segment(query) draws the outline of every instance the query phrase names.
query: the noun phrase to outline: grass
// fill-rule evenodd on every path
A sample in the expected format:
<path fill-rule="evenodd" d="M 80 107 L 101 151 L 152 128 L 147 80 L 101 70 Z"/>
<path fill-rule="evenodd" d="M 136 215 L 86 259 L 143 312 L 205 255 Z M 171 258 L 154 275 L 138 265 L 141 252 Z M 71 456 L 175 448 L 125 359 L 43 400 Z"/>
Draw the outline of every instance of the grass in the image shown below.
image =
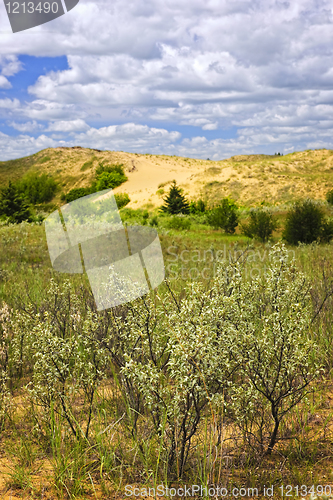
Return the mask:
<path fill-rule="evenodd" d="M 99 389 L 94 412 L 94 421 L 89 442 L 84 440 L 74 441 L 65 431 L 67 425 L 59 418 L 54 416 L 50 434 L 45 426 L 45 439 L 41 440 L 35 430 L 36 420 L 27 400 L 23 399 L 20 406 L 14 405 L 24 392 L 24 387 L 28 380 L 14 379 L 12 386 L 13 414 L 6 424 L 6 432 L 2 433 L 0 469 L 5 481 L 1 486 L 3 494 L 11 490 L 31 498 L 49 498 L 122 498 L 125 484 L 153 486 L 165 482 L 167 473 L 160 461 L 162 442 L 149 437 L 149 430 L 144 431 L 147 437 L 143 443 L 130 433 L 126 420 L 131 413 L 127 402 L 123 400 L 115 375 Z M 264 462 L 254 466 L 251 457 L 242 454 L 242 450 L 231 449 L 226 435 L 224 444 L 223 461 L 218 457 L 214 469 L 203 458 L 212 454 L 210 447 L 212 428 L 208 413 L 195 445 L 196 450 L 187 473 L 186 484 L 204 484 L 213 478 L 231 486 L 249 488 L 273 484 L 277 488 L 282 484 L 331 484 L 333 479 L 330 474 L 333 463 L 331 448 L 333 405 L 333 386 L 330 374 L 333 365 L 332 305 L 330 301 L 324 313 L 324 320 L 314 334 L 322 346 L 327 359 L 326 374 L 313 395 L 290 413 L 281 430 L 282 439 L 275 454 Z M 29 224 L 0 228 L 0 267 L 3 277 L 0 283 L 1 298 L 13 307 L 22 307 L 31 297 L 32 303 L 41 304 L 50 279 L 55 273 L 51 270 L 43 226 Z M 248 246 L 248 239 L 239 235 L 226 236 L 203 225 L 197 224 L 186 232 L 159 230 L 167 274 L 172 283 L 173 276 L 175 289 L 180 291 L 188 280 L 200 279 L 208 286 L 216 263 L 224 258 L 236 259 Z M 333 277 L 331 245 L 311 245 L 294 248 L 297 265 L 307 273 L 314 286 L 314 301 L 320 295 Z M 268 245 L 252 242 L 248 251 L 251 257 L 247 265 L 249 279 L 257 272 L 265 272 L 268 256 Z M 70 277 L 77 286 L 87 286 L 84 278 L 80 275 Z"/>
<path fill-rule="evenodd" d="M 96 159 L 96 158 L 94 155 L 92 158 L 84 163 L 80 169 L 80 171 L 84 172 L 85 171 L 92 168 Z"/>
<path fill-rule="evenodd" d="M 88 437 L 73 438 L 62 413 L 51 412 L 48 419 L 44 408 L 35 404 L 27 396 L 26 386 L 31 382 L 32 365 L 26 364 L 24 373 L 20 374 L 14 362 L 10 367 L 10 379 L 8 383 L 12 405 L 0 434 L 0 498 L 55 499 L 124 499 L 125 485 L 152 488 L 160 484 L 177 487 L 177 481 L 169 475 L 163 456 L 163 437 L 167 430 L 163 419 L 160 436 L 153 433 L 147 414 L 133 411 L 133 403 L 124 397 L 119 380 L 120 375 L 110 362 L 107 379 L 98 386 L 93 403 L 93 416 Z M 333 301 L 330 294 L 333 290 L 333 246 L 312 244 L 289 248 L 290 257 L 295 256 L 297 268 L 305 272 L 312 284 L 311 297 L 314 310 L 322 309 L 310 333 L 319 345 L 324 371 L 311 394 L 288 414 L 280 429 L 280 440 L 272 456 L 258 460 L 251 450 L 245 451 L 243 438 L 231 422 L 225 420 L 222 412 L 215 419 L 207 410 L 199 432 L 193 439 L 190 458 L 183 483 L 205 485 L 209 482 L 230 487 L 260 488 L 258 498 L 264 499 L 263 485 L 273 485 L 276 495 L 281 485 L 333 485 L 333 380 Z M 270 208 L 279 221 L 280 229 L 274 232 L 272 242 L 265 244 L 250 240 L 238 233 L 230 236 L 213 230 L 199 217 L 187 217 L 191 225 L 183 224 L 183 229 L 172 228 L 171 217 L 156 214 L 167 277 L 176 294 L 181 297 L 185 286 L 190 281 L 201 281 L 208 290 L 220 261 L 239 259 L 244 251 L 249 255 L 245 269 L 247 280 L 268 270 L 268 250 L 280 237 L 286 214 L 293 197 L 291 179 L 296 178 L 309 195 L 315 191 L 319 202 L 321 185 L 319 168 L 326 172 L 323 177 L 326 183 L 331 179 L 329 171 L 331 151 L 312 151 L 279 157 L 261 155 L 235 158 L 205 168 L 213 178 L 203 189 L 207 197 L 218 200 L 222 188 L 241 200 L 242 180 L 228 172 L 229 183 L 219 180 L 223 170 L 233 164 L 236 172 L 254 172 L 263 184 L 257 194 L 250 185 L 252 204 L 266 200 L 261 191 L 272 180 L 275 191 Z M 45 300 L 45 292 L 52 277 L 62 282 L 68 277 L 79 294 L 88 297 L 89 287 L 86 275 L 61 275 L 52 270 L 43 226 L 23 223 L 15 226 L 0 226 L 0 309 L 3 301 L 16 310 L 29 309 L 33 318 Z M 56 174 L 70 185 L 79 182 L 79 170 L 93 159 L 83 150 L 48 150 L 31 157 L 0 163 L 0 178 L 17 168 L 19 174 L 35 167 L 38 163 L 41 167 L 66 163 L 69 154 L 76 155 L 71 161 L 77 162 L 77 172 L 65 168 Z M 87 422 L 84 409 L 85 400 L 82 390 L 73 395 L 73 419 L 85 430 Z M 120 213 L 127 224 L 142 224 L 144 211 L 124 208 Z M 249 205 L 248 200 L 241 204 L 241 219 L 246 221 Z M 167 289 L 165 283 L 159 289 L 162 305 Z M 322 202 L 326 215 L 332 216 L 333 208 Z M 221 439 L 217 448 L 212 444 L 220 432 Z M 99 160 L 109 153 L 93 152 Z M 158 186 L 160 192 L 168 182 Z M 137 426 L 132 425 L 138 416 Z M 150 212 L 148 222 L 153 218 Z"/>

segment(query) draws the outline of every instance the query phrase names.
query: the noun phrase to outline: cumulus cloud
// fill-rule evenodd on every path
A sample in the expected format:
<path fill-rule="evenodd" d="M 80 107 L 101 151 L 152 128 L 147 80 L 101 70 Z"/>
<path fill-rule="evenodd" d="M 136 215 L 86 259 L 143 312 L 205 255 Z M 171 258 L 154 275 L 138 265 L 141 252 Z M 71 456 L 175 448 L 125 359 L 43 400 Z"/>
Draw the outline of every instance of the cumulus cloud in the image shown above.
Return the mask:
<path fill-rule="evenodd" d="M 56 122 L 50 123 L 46 131 L 49 132 L 49 131 L 68 132 L 75 132 L 89 129 L 89 127 L 84 120 L 80 119 L 75 119 L 77 120 L 67 120 L 69 121 L 61 120 Z"/>
<path fill-rule="evenodd" d="M 181 134 L 176 131 L 169 132 L 165 129 L 151 128 L 146 125 L 140 125 L 133 123 L 127 123 L 125 124 L 98 128 L 90 128 L 87 132 L 75 135 L 75 140 L 81 144 L 85 144 L 89 147 L 95 147 L 99 149 L 121 150 L 136 151 L 138 152 L 148 148 L 158 149 L 159 151 L 171 144 L 177 141 L 181 138 Z"/>
<path fill-rule="evenodd" d="M 0 55 L 0 62 L 1 74 L 8 77 L 15 75 L 17 73 L 22 70 L 22 64 L 16 55 Z"/>
<path fill-rule="evenodd" d="M 31 122 L 17 123 L 15 121 L 11 122 L 9 122 L 9 126 L 21 132 L 30 132 L 34 130 L 42 129 L 43 127 L 42 125 L 38 123 L 35 120 Z"/>
<path fill-rule="evenodd" d="M 5 76 L 1 75 L 0 76 L 0 88 L 3 89 L 7 89 L 11 88 L 11 84 Z"/>
<path fill-rule="evenodd" d="M 1 158 L 5 158 L 10 159 L 17 158 L 32 154 L 43 149 L 50 147 L 57 147 L 59 144 L 55 141 L 46 135 L 42 135 L 37 138 L 32 137 L 28 135 L 21 134 L 15 137 L 10 136 L 1 132 L 0 133 L 0 152 Z"/>
<path fill-rule="evenodd" d="M 288 150 L 294 146 L 305 150 L 311 144 L 331 144 L 330 134 L 333 123 L 333 29 L 332 0 L 296 0 L 292 2 L 280 0 L 192 0 L 130 0 L 125 3 L 120 0 L 85 0 L 69 13 L 47 24 L 13 35 L 8 30 L 9 24 L 4 8 L 0 3 L 0 53 L 0 90 L 0 116 L 19 124 L 21 132 L 29 132 L 21 121 L 48 122 L 43 133 L 52 140 L 77 141 L 92 147 L 130 150 L 144 148 L 156 152 L 176 151 L 187 156 L 214 157 L 248 151 L 271 152 L 272 147 Z M 42 73 L 28 89 L 30 99 L 20 101 L 4 94 L 11 85 L 10 78 L 22 69 L 18 56 L 24 48 L 24 54 L 39 56 L 67 56 L 69 69 Z M 181 140 L 179 129 L 187 126 L 198 127 L 192 138 Z M 222 139 L 226 129 L 238 130 L 233 139 Z M 214 140 L 207 139 L 212 131 L 222 137 Z"/>

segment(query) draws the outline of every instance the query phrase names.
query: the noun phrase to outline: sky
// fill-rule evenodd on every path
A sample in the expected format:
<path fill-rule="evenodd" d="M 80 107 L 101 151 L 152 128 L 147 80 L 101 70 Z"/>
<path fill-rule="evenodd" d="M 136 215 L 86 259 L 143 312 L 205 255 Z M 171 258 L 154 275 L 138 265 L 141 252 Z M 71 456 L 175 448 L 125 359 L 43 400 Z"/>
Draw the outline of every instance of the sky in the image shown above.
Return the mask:
<path fill-rule="evenodd" d="M 215 160 L 221 160 L 234 155 L 260 153 L 271 154 L 323 148 L 333 149 L 333 0 L 128 0 L 82 0 L 68 13 L 48 23 L 17 33 L 12 33 L 4 3 L 0 1 L 0 160 L 23 157 L 49 147 L 80 146 L 105 150 L 174 155 Z"/>

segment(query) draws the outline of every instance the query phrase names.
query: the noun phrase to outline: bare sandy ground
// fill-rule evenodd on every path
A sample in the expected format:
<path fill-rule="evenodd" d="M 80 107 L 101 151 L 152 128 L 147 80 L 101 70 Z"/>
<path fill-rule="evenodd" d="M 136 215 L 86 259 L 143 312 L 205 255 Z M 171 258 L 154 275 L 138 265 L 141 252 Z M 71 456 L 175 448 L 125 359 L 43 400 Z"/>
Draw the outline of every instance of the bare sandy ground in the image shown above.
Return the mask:
<path fill-rule="evenodd" d="M 127 192 L 131 200 L 130 207 L 141 206 L 148 203 L 155 206 L 162 204 L 163 193 L 156 194 L 159 189 L 163 189 L 167 192 L 171 182 L 175 179 L 180 186 L 184 188 L 184 192 L 189 198 L 194 199 L 199 196 L 201 182 L 198 182 L 198 178 L 205 170 L 207 162 L 200 160 L 185 160 L 178 158 L 168 157 L 133 155 L 125 155 L 128 157 L 123 158 L 127 164 L 126 173 L 128 180 L 125 184 L 115 189 L 115 193 L 120 192 Z M 164 186 L 159 188 L 163 183 Z"/>

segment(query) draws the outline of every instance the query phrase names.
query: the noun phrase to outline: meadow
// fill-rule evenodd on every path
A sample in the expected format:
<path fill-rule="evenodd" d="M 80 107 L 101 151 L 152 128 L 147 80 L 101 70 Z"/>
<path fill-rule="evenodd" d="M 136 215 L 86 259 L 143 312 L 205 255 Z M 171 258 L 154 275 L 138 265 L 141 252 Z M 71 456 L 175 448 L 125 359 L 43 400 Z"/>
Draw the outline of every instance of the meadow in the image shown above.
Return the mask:
<path fill-rule="evenodd" d="M 233 488 L 245 498 L 270 496 L 264 488 L 273 487 L 275 497 L 333 497 L 333 398 L 331 373 L 333 365 L 333 269 L 332 244 L 283 246 L 280 241 L 281 232 L 275 231 L 269 243 L 261 243 L 238 234 L 226 235 L 192 217 L 188 229 L 173 229 L 169 218 L 156 215 L 167 278 L 158 289 L 135 301 L 106 311 L 97 311 L 86 276 L 60 274 L 51 269 L 43 224 L 25 223 L 0 226 L 0 418 L 1 422 L 0 487 L 2 498 L 49 499 L 53 498 L 90 499 L 128 498 L 156 493 L 158 484 L 170 488 L 169 496 L 177 497 L 177 489 L 186 485 L 219 485 L 221 493 L 202 491 L 205 498 L 219 497 L 231 498 Z M 155 215 L 138 211 L 131 223 L 149 223 Z M 283 206 L 275 211 L 282 222 L 287 209 Z"/>

